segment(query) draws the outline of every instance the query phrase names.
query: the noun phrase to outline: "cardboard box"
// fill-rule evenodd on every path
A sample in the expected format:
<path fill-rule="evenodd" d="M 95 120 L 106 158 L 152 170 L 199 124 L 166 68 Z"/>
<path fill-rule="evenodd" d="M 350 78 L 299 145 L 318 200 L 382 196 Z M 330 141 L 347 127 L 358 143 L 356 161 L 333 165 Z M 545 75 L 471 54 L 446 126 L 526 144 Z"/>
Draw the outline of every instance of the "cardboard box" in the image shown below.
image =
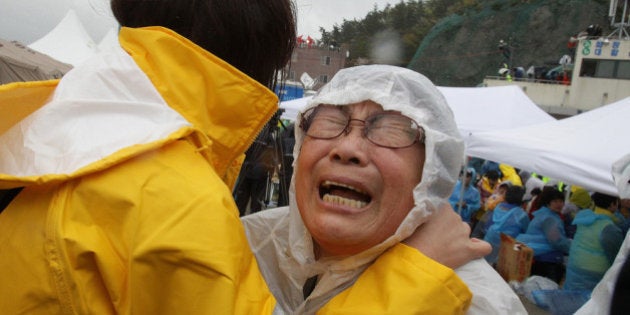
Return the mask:
<path fill-rule="evenodd" d="M 534 254 L 533 249 L 530 248 L 523 243 L 517 241 L 511 236 L 501 233 L 501 241 L 497 265 L 497 271 L 507 282 L 512 281 L 522 282 L 529 277 Z"/>

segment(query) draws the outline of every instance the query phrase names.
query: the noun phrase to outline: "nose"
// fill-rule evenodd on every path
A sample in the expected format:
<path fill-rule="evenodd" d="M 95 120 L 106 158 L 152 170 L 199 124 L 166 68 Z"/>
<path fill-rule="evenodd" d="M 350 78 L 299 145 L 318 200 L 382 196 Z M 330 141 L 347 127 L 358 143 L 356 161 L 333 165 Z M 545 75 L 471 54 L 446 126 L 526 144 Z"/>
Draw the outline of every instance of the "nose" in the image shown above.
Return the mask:
<path fill-rule="evenodd" d="M 369 160 L 369 156 L 367 151 L 369 147 L 369 142 L 365 136 L 365 121 L 357 119 L 350 119 L 347 127 L 344 133 L 336 139 L 336 143 L 330 153 L 331 159 L 344 163 L 348 163 L 358 165 L 365 165 Z M 352 128 L 356 126 L 357 128 Z"/>
<path fill-rule="evenodd" d="M 361 126 L 361 128 L 355 128 L 360 131 L 363 136 L 365 133 L 366 122 L 365 120 L 355 119 L 349 119 L 348 124 L 345 131 L 346 135 L 350 133 L 354 129 L 352 125 Z"/>

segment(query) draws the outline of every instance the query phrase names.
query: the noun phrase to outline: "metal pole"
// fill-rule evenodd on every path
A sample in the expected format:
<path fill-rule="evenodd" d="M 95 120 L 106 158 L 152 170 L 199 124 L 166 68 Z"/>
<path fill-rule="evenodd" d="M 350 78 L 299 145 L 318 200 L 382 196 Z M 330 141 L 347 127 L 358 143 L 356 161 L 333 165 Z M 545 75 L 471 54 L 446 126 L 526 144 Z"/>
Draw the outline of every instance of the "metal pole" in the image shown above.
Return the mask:
<path fill-rule="evenodd" d="M 461 173 L 462 174 L 460 178 L 460 191 L 458 205 L 457 209 L 457 213 L 461 216 L 462 204 L 464 198 L 465 186 L 465 182 L 467 165 L 464 165 L 464 166 Z"/>
<path fill-rule="evenodd" d="M 619 39 L 622 39 L 622 33 L 625 33 L 627 38 L 628 36 L 628 34 L 626 30 L 625 31 L 626 23 L 626 17 L 628 2 L 628 0 L 625 0 L 624 5 L 624 7 L 620 26 L 621 30 L 619 35 Z"/>

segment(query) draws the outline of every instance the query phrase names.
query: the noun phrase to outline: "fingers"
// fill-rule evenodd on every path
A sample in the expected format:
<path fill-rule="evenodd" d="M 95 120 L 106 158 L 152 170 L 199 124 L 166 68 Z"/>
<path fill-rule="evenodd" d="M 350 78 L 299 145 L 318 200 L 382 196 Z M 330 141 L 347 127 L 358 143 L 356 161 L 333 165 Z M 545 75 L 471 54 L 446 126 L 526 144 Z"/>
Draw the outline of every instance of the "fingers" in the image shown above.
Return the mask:
<path fill-rule="evenodd" d="M 466 235 L 470 235 L 471 233 L 471 229 L 470 225 L 462 220 L 461 221 L 461 216 L 460 218 L 458 214 L 457 216 L 458 218 L 462 225 L 463 225 L 462 230 L 463 234 L 465 232 Z M 442 209 L 442 211 L 448 211 L 451 209 Z M 453 212 L 455 211 L 450 211 Z"/>
<path fill-rule="evenodd" d="M 481 258 L 491 252 L 491 248 L 490 244 L 482 240 L 469 238 L 471 227 L 466 223 L 462 221 L 460 216 L 454 211 L 448 203 L 445 203 L 432 215 L 430 219 L 418 228 L 404 243 L 419 250 L 425 255 L 446 266 L 454 269 L 463 265 L 475 259 Z"/>
<path fill-rule="evenodd" d="M 481 240 L 477 238 L 472 238 L 470 239 L 471 243 L 471 249 L 473 252 L 476 258 L 481 258 L 491 253 L 492 251 L 492 246 L 488 242 Z"/>

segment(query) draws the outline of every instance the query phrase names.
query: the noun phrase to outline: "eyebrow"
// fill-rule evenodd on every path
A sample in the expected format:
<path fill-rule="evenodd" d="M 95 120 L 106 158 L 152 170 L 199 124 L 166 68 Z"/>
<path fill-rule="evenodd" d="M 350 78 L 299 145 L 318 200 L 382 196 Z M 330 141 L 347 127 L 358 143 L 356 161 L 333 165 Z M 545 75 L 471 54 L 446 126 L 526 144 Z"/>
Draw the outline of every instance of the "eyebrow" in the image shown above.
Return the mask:
<path fill-rule="evenodd" d="M 369 117 L 376 114 L 386 113 L 387 114 L 396 114 L 408 117 L 408 116 L 403 114 L 399 111 L 395 110 L 388 110 L 382 109 L 382 105 L 379 104 L 380 107 L 381 105 L 381 109 L 378 109 L 367 113 L 366 117 Z M 345 105 L 336 105 L 334 106 L 341 107 L 347 107 L 344 109 L 342 108 L 342 110 L 352 116 L 353 112 L 353 106 Z"/>

